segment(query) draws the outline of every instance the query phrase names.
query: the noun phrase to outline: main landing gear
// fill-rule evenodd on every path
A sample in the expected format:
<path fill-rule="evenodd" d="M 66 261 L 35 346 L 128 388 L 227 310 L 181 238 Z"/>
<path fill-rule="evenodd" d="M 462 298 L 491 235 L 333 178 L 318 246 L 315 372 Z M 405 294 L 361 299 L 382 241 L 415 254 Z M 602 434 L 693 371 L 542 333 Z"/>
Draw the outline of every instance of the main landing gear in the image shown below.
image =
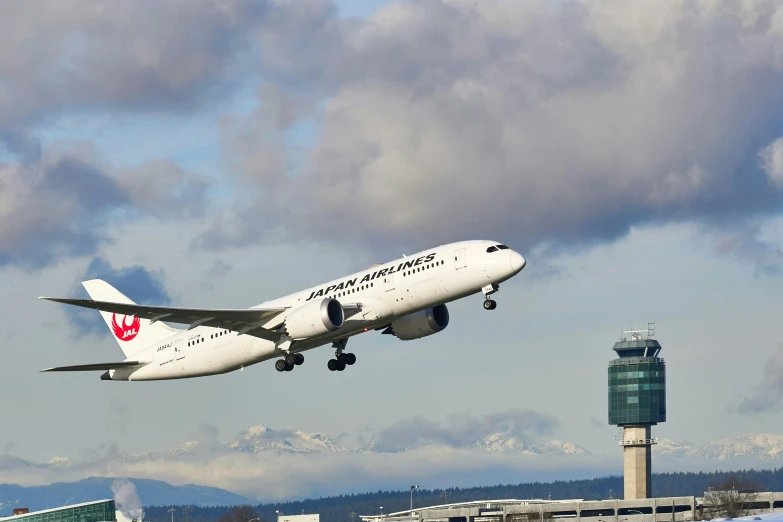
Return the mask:
<path fill-rule="evenodd" d="M 499 285 L 495 284 L 490 284 L 482 288 L 482 292 L 483 292 L 485 296 L 485 300 L 483 306 L 485 310 L 494 310 L 497 306 L 496 301 L 492 300 L 490 296 L 499 290 Z"/>
<path fill-rule="evenodd" d="M 291 371 L 295 368 L 293 367 L 303 364 L 304 360 L 304 356 L 299 353 L 287 353 L 283 359 L 278 359 L 275 364 L 276 370 L 280 372 Z"/>
<path fill-rule="evenodd" d="M 333 346 L 335 349 L 335 359 L 330 359 L 327 364 L 328 369 L 331 371 L 343 371 L 348 366 L 353 365 L 356 361 L 356 356 L 352 353 L 343 353 L 344 350 L 347 343 L 347 339 L 341 339 L 333 342 Z"/>

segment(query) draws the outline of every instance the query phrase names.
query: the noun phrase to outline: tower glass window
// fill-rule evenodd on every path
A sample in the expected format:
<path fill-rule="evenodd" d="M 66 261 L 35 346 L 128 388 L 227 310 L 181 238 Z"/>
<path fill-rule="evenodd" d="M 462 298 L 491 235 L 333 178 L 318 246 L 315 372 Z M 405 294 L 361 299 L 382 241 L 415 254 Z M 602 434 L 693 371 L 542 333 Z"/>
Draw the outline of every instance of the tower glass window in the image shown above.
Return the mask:
<path fill-rule="evenodd" d="M 620 357 L 610 362 L 608 370 L 608 401 L 609 423 L 614 425 L 655 424 L 666 421 L 665 361 L 657 357 L 632 357 Z"/>

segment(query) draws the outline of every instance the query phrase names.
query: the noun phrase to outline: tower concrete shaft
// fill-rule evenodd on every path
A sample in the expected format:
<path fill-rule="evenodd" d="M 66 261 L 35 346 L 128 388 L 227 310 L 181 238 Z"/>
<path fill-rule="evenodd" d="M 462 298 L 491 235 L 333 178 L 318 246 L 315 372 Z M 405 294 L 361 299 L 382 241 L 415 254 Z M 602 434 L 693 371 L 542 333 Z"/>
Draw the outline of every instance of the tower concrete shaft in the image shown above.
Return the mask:
<path fill-rule="evenodd" d="M 624 447 L 624 496 L 625 500 L 650 498 L 652 494 L 651 489 L 651 446 L 655 442 L 651 437 L 651 425 L 640 425 L 636 426 L 623 426 L 623 439 L 620 444 Z"/>

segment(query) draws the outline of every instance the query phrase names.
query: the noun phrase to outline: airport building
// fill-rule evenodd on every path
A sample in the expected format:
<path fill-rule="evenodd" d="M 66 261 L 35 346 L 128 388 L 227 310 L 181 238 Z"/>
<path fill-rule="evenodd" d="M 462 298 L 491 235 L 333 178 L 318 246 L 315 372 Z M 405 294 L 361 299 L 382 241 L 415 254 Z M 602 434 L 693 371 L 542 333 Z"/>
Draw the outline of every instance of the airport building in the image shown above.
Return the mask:
<path fill-rule="evenodd" d="M 577 522 L 672 522 L 702 520 L 709 509 L 702 497 L 685 496 L 642 499 L 616 499 L 589 501 L 579 499 L 567 500 L 503 500 L 481 501 L 426 507 L 382 515 L 360 516 L 364 522 L 551 522 L 557 519 L 573 519 Z M 755 513 L 783 512 L 783 492 L 756 493 L 750 505 L 744 507 Z"/>
<path fill-rule="evenodd" d="M 11 517 L 0 517 L 0 522 L 117 522 L 114 500 L 109 499 L 89 502 L 33 512 L 29 512 L 26 508 L 15 508 Z"/>

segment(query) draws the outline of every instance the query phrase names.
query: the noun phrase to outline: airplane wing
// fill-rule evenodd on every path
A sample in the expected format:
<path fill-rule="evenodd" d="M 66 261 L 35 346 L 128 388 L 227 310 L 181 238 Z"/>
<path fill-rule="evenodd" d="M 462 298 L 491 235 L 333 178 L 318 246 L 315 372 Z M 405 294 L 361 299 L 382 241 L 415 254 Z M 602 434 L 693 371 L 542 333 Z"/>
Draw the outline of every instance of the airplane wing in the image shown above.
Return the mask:
<path fill-rule="evenodd" d="M 281 338 L 281 334 L 262 327 L 261 324 L 285 311 L 287 307 L 235 309 L 192 309 L 119 303 L 93 300 L 89 299 L 77 299 L 42 297 L 40 299 L 118 314 L 133 316 L 149 320 L 153 322 L 162 321 L 172 323 L 187 324 L 189 330 L 198 326 L 207 326 L 235 331 L 241 334 L 246 334 L 276 342 Z"/>
<path fill-rule="evenodd" d="M 94 371 L 115 369 L 127 367 L 142 366 L 148 363 L 147 362 L 139 361 L 122 361 L 124 362 L 104 363 L 57 367 L 41 370 L 41 372 L 56 372 L 79 371 Z"/>

